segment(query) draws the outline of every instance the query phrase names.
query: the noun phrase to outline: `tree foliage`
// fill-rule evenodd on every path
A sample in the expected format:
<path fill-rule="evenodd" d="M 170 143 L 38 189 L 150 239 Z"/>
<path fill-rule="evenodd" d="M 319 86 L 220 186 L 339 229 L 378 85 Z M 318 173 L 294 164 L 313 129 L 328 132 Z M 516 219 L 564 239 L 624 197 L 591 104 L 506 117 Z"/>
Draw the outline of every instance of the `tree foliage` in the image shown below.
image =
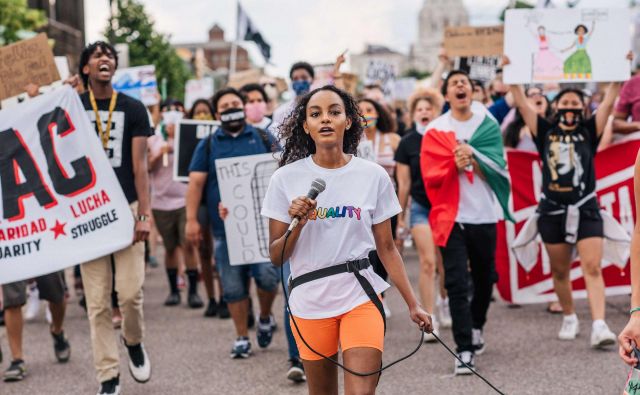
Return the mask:
<path fill-rule="evenodd" d="M 117 0 L 117 11 L 110 20 L 106 28 L 105 35 L 112 44 L 126 43 L 129 47 L 129 54 L 130 66 L 154 64 L 159 85 L 164 77 L 167 81 L 167 94 L 171 97 L 183 99 L 185 83 L 190 77 L 190 73 L 186 66 L 171 45 L 168 36 L 154 30 L 154 22 L 145 11 L 144 6 L 137 0 Z"/>
<path fill-rule="evenodd" d="M 0 0 L 0 46 L 5 45 L 27 38 L 34 35 L 34 31 L 42 26 L 46 25 L 47 21 L 46 17 L 43 11 L 29 8 L 26 0 Z"/>

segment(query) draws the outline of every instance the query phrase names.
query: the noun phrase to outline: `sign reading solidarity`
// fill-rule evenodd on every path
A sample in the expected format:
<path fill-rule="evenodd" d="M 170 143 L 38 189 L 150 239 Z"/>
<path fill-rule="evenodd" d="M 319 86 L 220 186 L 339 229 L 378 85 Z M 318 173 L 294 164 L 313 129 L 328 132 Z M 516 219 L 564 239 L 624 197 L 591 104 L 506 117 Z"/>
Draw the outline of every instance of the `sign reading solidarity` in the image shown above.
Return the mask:
<path fill-rule="evenodd" d="M 549 259 L 541 242 L 538 261 L 530 272 L 523 269 L 508 246 L 512 245 L 516 236 L 526 221 L 536 211 L 541 189 L 541 170 L 538 154 L 514 150 L 507 152 L 508 166 L 512 183 L 513 211 L 516 224 L 501 222 L 498 227 L 498 240 L 496 252 L 496 268 L 499 274 L 498 289 L 501 295 L 505 300 L 516 303 L 536 303 L 556 300 Z M 640 140 L 632 140 L 611 146 L 598 153 L 595 158 L 595 166 L 597 182 L 597 195 L 600 206 L 615 218 L 629 234 L 633 231 L 635 215 L 633 178 L 635 157 L 640 147 Z M 603 260 L 601 267 L 605 282 L 607 295 L 629 294 L 630 290 L 630 273 L 628 264 Z M 585 284 L 579 260 L 572 262 L 570 275 L 574 298 L 586 298 Z"/>
<path fill-rule="evenodd" d="M 0 283 L 8 283 L 53 272 L 115 252 L 132 243 L 134 223 L 130 208 L 77 94 L 71 87 L 65 86 L 54 91 L 0 112 Z"/>

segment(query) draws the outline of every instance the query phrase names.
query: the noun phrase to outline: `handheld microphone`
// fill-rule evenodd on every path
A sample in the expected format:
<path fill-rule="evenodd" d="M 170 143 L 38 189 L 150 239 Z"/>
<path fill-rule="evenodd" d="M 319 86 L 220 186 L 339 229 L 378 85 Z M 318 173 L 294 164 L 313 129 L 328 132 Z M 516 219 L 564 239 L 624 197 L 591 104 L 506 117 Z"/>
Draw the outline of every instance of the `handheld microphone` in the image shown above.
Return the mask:
<path fill-rule="evenodd" d="M 317 178 L 312 182 L 311 187 L 306 196 L 310 199 L 315 199 L 319 194 L 325 190 L 326 186 L 326 182 L 321 178 Z M 294 217 L 287 231 L 287 234 L 291 233 L 298 224 L 301 218 Z"/>

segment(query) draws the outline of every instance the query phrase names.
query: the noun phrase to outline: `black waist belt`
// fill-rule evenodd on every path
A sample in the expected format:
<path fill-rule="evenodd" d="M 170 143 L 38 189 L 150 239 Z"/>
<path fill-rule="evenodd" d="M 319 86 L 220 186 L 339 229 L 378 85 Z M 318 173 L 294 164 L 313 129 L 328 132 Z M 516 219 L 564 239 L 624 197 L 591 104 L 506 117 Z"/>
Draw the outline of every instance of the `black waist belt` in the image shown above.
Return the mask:
<path fill-rule="evenodd" d="M 386 333 L 386 317 L 382 303 L 370 282 L 360 274 L 360 270 L 364 270 L 371 266 L 370 262 L 368 258 L 364 258 L 358 260 L 350 261 L 340 264 L 316 270 L 299 276 L 295 278 L 290 278 L 289 283 L 289 296 L 295 287 L 305 283 L 334 275 L 344 273 L 353 273 L 363 289 L 371 301 L 379 311 L 383 319 L 385 330 Z"/>

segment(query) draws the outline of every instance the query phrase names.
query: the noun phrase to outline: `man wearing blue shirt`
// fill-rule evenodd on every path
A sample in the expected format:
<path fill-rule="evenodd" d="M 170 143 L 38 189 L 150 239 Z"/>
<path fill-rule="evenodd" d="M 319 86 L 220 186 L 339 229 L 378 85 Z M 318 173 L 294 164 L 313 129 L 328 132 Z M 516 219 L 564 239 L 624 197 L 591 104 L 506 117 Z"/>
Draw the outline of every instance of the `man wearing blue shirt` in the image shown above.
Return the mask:
<path fill-rule="evenodd" d="M 214 236 L 215 260 L 221 279 L 224 299 L 227 303 L 236 329 L 237 338 L 231 351 L 231 358 L 248 358 L 251 353 L 251 344 L 248 337 L 249 288 L 250 277 L 255 278 L 260 304 L 260 317 L 257 336 L 259 346 L 265 348 L 270 344 L 276 325 L 271 310 L 277 290 L 279 277 L 276 268 L 269 262 L 247 265 L 233 266 L 229 265 L 229 257 L 223 220 L 220 217 L 218 208 L 221 200 L 215 165 L 217 159 L 269 153 L 275 142 L 271 134 L 248 125 L 245 120 L 244 107 L 244 97 L 234 88 L 225 88 L 216 93 L 212 99 L 212 105 L 217 119 L 221 121 L 221 127 L 212 135 L 198 144 L 190 165 L 189 185 L 187 195 L 187 216 L 186 233 L 189 240 L 197 244 L 200 239 L 200 226 L 197 220 L 197 213 L 205 186 L 206 188 L 207 204 Z"/>

